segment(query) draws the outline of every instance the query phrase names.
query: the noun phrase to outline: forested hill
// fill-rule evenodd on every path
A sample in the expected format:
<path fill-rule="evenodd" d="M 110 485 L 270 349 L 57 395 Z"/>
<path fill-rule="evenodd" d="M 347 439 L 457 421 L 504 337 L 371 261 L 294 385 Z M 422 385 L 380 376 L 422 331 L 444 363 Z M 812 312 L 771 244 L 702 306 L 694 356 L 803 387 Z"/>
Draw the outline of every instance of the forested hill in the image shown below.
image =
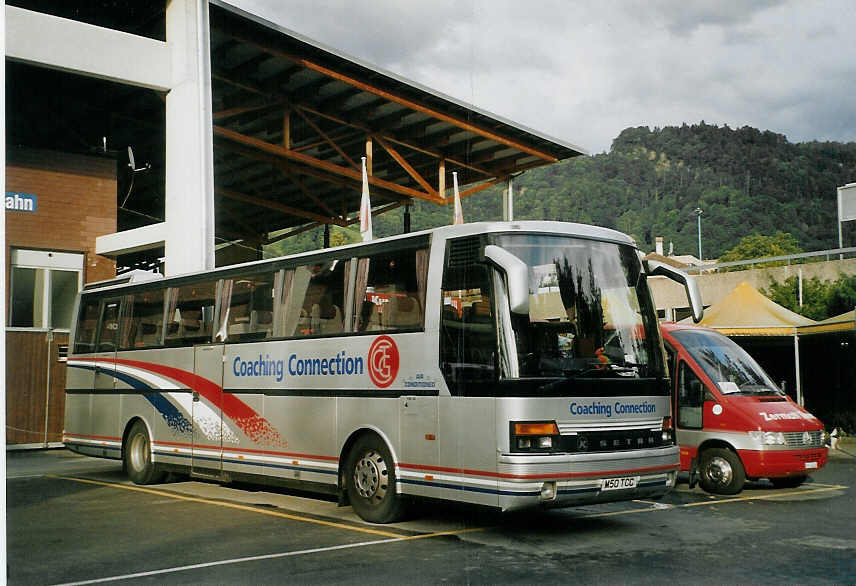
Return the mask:
<path fill-rule="evenodd" d="M 614 228 L 632 235 L 643 250 L 653 250 L 655 236 L 663 236 L 667 247 L 673 242 L 674 254 L 698 254 L 696 208 L 702 208 L 702 234 L 704 258 L 715 258 L 750 234 L 772 235 L 778 230 L 791 233 L 804 251 L 837 247 L 837 220 L 836 187 L 856 181 L 856 143 L 816 142 L 792 143 L 783 135 L 747 127 L 736 129 L 703 124 L 658 128 L 639 127 L 625 129 L 613 142 L 610 152 L 589 157 L 581 157 L 527 172 L 515 180 L 515 219 L 553 219 L 588 223 Z M 498 187 L 463 199 L 465 221 L 501 219 L 501 197 Z M 414 230 L 450 223 L 452 208 L 417 202 L 411 215 Z M 375 218 L 375 235 L 382 236 L 400 233 L 403 226 L 399 210 Z M 301 238 L 290 239 L 280 252 L 318 248 L 320 235 L 307 234 Z M 856 229 L 845 224 L 845 245 L 856 245 Z"/>

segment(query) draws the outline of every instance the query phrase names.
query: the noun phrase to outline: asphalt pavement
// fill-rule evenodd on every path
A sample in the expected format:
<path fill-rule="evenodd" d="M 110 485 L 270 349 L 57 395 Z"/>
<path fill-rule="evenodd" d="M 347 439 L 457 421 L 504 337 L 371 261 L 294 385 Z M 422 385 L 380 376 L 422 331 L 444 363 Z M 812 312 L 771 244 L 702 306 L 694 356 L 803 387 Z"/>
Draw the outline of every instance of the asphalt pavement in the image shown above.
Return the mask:
<path fill-rule="evenodd" d="M 339 507 L 328 498 L 250 485 L 227 485 L 183 479 L 149 487 L 134 486 L 126 479 L 118 462 L 81 457 L 64 450 L 7 453 L 7 540 L 10 584 L 122 583 L 127 584 L 320 584 L 381 582 L 392 584 L 521 584 L 544 583 L 657 584 L 674 581 L 707 584 L 852 584 L 856 579 L 856 507 L 852 506 L 856 476 L 856 442 L 846 442 L 806 484 L 795 489 L 776 489 L 766 481 L 751 483 L 735 497 L 714 496 L 681 484 L 661 501 L 633 501 L 567 509 L 506 514 L 465 506 L 423 502 L 406 522 L 376 526 L 362 522 L 349 507 Z"/>

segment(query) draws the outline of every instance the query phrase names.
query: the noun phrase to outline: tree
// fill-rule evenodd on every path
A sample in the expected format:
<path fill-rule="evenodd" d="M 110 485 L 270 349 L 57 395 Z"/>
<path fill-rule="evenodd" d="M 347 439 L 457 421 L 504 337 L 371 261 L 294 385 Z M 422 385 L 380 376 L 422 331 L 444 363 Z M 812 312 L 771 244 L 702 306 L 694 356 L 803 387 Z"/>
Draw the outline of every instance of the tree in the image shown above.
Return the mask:
<path fill-rule="evenodd" d="M 772 236 L 755 234 L 742 238 L 735 246 L 720 257 L 719 262 L 730 262 L 757 258 L 795 254 L 802 252 L 796 239 L 789 233 L 778 231 Z M 776 263 L 763 263 L 756 266 L 775 266 Z"/>
<path fill-rule="evenodd" d="M 798 286 L 798 277 L 793 276 L 780 283 L 771 279 L 769 289 L 762 292 L 773 301 L 791 310 L 811 319 L 821 320 L 853 310 L 856 306 L 856 275 L 845 275 L 834 281 L 822 281 L 816 277 L 803 280 L 803 305 L 799 306 Z"/>

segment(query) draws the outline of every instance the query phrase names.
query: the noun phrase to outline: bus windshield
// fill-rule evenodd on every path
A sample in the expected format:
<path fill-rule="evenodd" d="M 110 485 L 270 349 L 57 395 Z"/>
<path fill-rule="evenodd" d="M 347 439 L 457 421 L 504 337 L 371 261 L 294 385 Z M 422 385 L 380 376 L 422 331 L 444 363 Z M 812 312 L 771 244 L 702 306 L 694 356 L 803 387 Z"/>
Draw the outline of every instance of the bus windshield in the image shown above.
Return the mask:
<path fill-rule="evenodd" d="M 510 314 L 514 348 L 507 351 L 516 354 L 518 370 L 505 373 L 506 378 L 553 377 L 642 378 L 665 376 L 665 368 L 657 324 L 649 291 L 636 250 L 630 246 L 607 242 L 548 235 L 515 234 L 498 236 L 497 243 L 528 266 L 529 314 Z"/>
<path fill-rule="evenodd" d="M 677 330 L 672 332 L 673 337 L 685 348 L 690 355 L 701 367 L 723 394 L 745 394 L 784 395 L 749 354 L 737 344 L 728 338 L 718 333 L 698 330 Z"/>

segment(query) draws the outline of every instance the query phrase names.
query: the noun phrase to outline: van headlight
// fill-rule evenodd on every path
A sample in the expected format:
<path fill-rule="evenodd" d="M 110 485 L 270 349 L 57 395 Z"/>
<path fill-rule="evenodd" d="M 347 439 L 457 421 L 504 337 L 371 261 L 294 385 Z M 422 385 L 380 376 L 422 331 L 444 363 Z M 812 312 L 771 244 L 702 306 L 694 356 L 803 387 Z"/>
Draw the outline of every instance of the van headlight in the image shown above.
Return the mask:
<path fill-rule="evenodd" d="M 785 438 L 783 432 L 759 431 L 750 431 L 749 436 L 755 441 L 764 445 L 785 445 Z"/>

